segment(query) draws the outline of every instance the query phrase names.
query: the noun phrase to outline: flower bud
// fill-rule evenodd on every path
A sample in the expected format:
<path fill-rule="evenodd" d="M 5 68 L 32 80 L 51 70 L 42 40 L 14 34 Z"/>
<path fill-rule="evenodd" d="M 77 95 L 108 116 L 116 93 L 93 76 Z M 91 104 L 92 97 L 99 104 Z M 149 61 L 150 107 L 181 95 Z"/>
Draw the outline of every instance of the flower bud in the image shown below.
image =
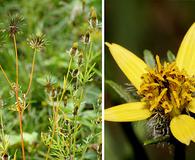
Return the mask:
<path fill-rule="evenodd" d="M 96 28 L 98 24 L 98 21 L 96 12 L 94 7 L 92 7 L 90 11 L 90 15 L 89 22 L 91 28 Z"/>
<path fill-rule="evenodd" d="M 74 42 L 69 52 L 70 56 L 74 57 L 74 56 L 78 54 L 78 43 L 76 42 Z"/>

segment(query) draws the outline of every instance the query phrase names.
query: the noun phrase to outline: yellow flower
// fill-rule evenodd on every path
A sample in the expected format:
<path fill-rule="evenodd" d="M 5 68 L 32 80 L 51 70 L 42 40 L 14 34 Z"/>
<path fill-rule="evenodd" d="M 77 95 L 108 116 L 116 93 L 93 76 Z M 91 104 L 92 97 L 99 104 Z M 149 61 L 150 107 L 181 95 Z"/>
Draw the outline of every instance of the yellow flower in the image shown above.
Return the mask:
<path fill-rule="evenodd" d="M 156 56 L 156 68 L 150 68 L 146 63 L 131 52 L 124 48 L 119 45 L 112 43 L 106 43 L 113 57 L 120 68 L 135 87 L 139 91 L 137 92 L 142 98 L 140 102 L 132 102 L 124 104 L 109 108 L 105 110 L 105 120 L 107 121 L 124 122 L 129 121 L 129 122 L 147 119 L 147 118 L 155 116 L 156 114 L 160 114 L 167 118 L 170 130 L 172 134 L 176 139 L 185 144 L 189 145 L 191 141 L 195 142 L 195 119 L 190 116 L 190 112 L 195 113 L 195 98 L 193 98 L 193 94 L 191 94 L 195 92 L 195 22 L 190 28 L 184 38 L 180 46 L 175 62 L 171 63 L 164 62 L 164 64 L 162 65 L 158 56 Z"/>

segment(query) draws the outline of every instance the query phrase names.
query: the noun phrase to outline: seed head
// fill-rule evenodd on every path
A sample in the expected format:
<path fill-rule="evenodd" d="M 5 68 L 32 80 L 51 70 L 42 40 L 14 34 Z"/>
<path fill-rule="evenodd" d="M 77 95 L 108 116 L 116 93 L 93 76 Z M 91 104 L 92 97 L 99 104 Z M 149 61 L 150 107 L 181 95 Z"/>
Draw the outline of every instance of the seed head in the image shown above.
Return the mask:
<path fill-rule="evenodd" d="M 78 76 L 79 72 L 79 70 L 78 69 L 74 69 L 72 72 L 72 77 L 75 78 Z"/>
<path fill-rule="evenodd" d="M 82 42 L 85 44 L 89 44 L 90 42 L 90 33 L 87 31 L 85 35 L 82 36 Z"/>
<path fill-rule="evenodd" d="M 74 42 L 72 45 L 72 46 L 69 52 L 70 56 L 74 56 L 73 57 L 78 54 L 78 42 Z"/>
<path fill-rule="evenodd" d="M 10 37 L 12 37 L 21 32 L 21 28 L 23 24 L 24 20 L 25 19 L 17 14 L 15 15 L 10 15 L 9 24 L 8 28 L 9 27 L 8 29 L 7 29 L 9 33 Z"/>
<path fill-rule="evenodd" d="M 96 28 L 98 24 L 98 21 L 96 11 L 94 7 L 91 7 L 90 12 L 89 23 L 91 28 Z"/>
<path fill-rule="evenodd" d="M 43 49 L 45 46 L 46 41 L 45 40 L 45 35 L 41 34 L 42 35 L 31 35 L 27 40 L 28 43 L 32 49 L 39 50 Z"/>
<path fill-rule="evenodd" d="M 78 113 L 79 106 L 77 104 L 74 108 L 73 114 L 75 117 Z"/>
<path fill-rule="evenodd" d="M 8 154 L 3 154 L 1 157 L 2 160 L 8 160 L 9 158 Z"/>
<path fill-rule="evenodd" d="M 68 97 L 66 95 L 65 97 L 64 95 L 63 100 L 64 107 L 66 107 L 68 101 Z"/>

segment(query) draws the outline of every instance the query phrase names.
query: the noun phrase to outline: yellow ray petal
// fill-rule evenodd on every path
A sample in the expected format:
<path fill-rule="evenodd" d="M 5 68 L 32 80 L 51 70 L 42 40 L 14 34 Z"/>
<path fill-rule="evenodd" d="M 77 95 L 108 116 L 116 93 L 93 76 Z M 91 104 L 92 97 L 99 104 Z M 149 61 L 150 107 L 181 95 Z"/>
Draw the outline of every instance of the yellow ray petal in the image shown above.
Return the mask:
<path fill-rule="evenodd" d="M 143 102 L 134 102 L 132 103 L 128 103 L 124 104 L 109 108 L 104 111 L 104 119 L 107 121 L 124 122 L 136 121 L 145 119 L 151 116 L 151 112 L 145 107 L 145 103 Z"/>
<path fill-rule="evenodd" d="M 178 51 L 178 52 L 177 56 L 176 61 L 177 66 L 181 69 L 183 69 L 191 76 L 195 74 L 195 23 L 193 23 L 193 24 L 187 32 L 182 42 Z"/>
<path fill-rule="evenodd" d="M 189 111 L 192 111 L 190 112 L 195 113 L 195 98 L 193 98 L 191 102 L 190 102 L 188 107 Z"/>
<path fill-rule="evenodd" d="M 191 140 L 194 141 L 195 141 L 195 122 L 194 118 L 191 117 L 187 115 L 180 115 L 178 116 L 173 118 L 170 123 L 170 128 L 173 135 L 176 139 L 183 143 L 187 145 L 189 145 Z"/>
<path fill-rule="evenodd" d="M 147 65 L 146 65 L 144 61 L 139 58 L 134 54 L 121 46 L 113 43 L 112 44 L 106 43 L 106 44 L 109 48 L 112 55 L 118 65 L 123 72 L 136 88 L 139 89 L 142 82 L 141 77 L 142 74 L 146 72 Z"/>

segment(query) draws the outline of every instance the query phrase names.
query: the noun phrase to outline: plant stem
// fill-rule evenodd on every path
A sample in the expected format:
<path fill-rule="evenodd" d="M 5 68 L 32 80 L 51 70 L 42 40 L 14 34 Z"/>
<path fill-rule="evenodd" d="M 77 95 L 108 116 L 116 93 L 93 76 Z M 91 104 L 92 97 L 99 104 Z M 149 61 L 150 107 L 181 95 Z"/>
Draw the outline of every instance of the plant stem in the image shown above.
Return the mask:
<path fill-rule="evenodd" d="M 56 127 L 56 122 L 55 124 L 56 118 L 55 105 L 53 100 L 52 98 L 53 106 L 53 127 L 51 139 L 49 144 L 46 156 L 46 160 L 48 160 L 51 147 L 53 138 L 54 138 Z"/>
<path fill-rule="evenodd" d="M 75 157 L 76 149 L 75 151 L 76 147 L 76 138 L 78 127 L 77 128 L 78 115 L 75 115 L 74 120 L 74 127 L 73 142 L 73 158 L 75 158 Z M 79 100 L 78 107 L 80 107 L 83 97 L 84 89 L 82 88 Z"/>
<path fill-rule="evenodd" d="M 35 48 L 33 55 L 32 67 L 31 70 L 29 83 L 28 88 L 26 92 L 25 96 L 27 96 L 30 90 L 32 83 L 33 75 L 35 63 L 36 54 L 36 50 Z"/>
<path fill-rule="evenodd" d="M 23 112 L 20 104 L 18 90 L 19 92 L 19 87 L 18 82 L 19 76 L 18 61 L 18 54 L 17 50 L 16 39 L 15 35 L 13 35 L 13 40 L 15 52 L 16 62 L 16 87 L 15 92 L 16 100 L 16 104 L 18 111 L 19 116 L 20 130 L 21 141 L 22 151 L 22 159 L 25 160 L 25 155 L 24 144 L 23 131 L 22 122 Z"/>
<path fill-rule="evenodd" d="M 11 82 L 8 77 L 6 73 L 0 64 L 0 68 L 5 78 L 9 84 L 12 89 L 12 86 Z"/>
<path fill-rule="evenodd" d="M 60 98 L 57 106 L 55 107 L 53 103 L 53 121 L 54 119 L 53 124 L 53 128 L 52 133 L 51 140 L 49 144 L 46 156 L 46 160 L 48 160 L 49 155 L 51 146 L 52 145 L 52 141 L 55 135 L 55 132 L 57 124 L 56 120 L 57 122 L 58 112 L 58 108 L 66 91 L 67 87 L 67 83 L 71 67 L 72 62 L 72 58 L 71 56 L 69 63 L 68 70 L 65 78 L 64 79 L 64 84 L 62 94 Z"/>

